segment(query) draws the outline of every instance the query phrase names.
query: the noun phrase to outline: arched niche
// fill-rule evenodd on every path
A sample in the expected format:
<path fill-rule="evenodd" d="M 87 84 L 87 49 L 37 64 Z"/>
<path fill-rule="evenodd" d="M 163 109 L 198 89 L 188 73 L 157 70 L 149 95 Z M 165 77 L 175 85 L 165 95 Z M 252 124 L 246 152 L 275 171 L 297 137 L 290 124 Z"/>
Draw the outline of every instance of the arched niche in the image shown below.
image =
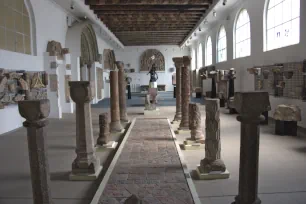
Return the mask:
<path fill-rule="evenodd" d="M 87 26 L 86 24 L 82 30 L 81 37 L 81 66 L 86 65 L 84 64 L 90 65 L 97 61 L 99 61 L 99 56 L 97 40 L 95 32 L 91 24 L 88 24 Z"/>
<path fill-rule="evenodd" d="M 165 59 L 163 55 L 159 50 L 153 49 L 148 49 L 141 55 L 140 66 L 140 71 L 149 71 L 151 68 L 153 63 L 155 63 L 156 67 L 157 67 L 157 71 L 161 71 L 164 72 L 165 70 Z"/>

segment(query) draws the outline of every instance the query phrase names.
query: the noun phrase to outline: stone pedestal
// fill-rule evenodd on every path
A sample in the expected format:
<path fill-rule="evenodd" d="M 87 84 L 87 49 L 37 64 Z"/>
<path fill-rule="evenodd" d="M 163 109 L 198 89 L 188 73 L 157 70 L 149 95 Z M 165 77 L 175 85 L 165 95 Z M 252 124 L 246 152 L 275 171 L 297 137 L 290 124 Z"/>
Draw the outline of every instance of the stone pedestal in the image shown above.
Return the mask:
<path fill-rule="evenodd" d="M 123 128 L 120 121 L 120 115 L 119 98 L 118 79 L 118 70 L 113 70 L 111 71 L 110 72 L 110 91 L 111 109 L 111 118 L 110 131 L 113 132 L 122 132 L 123 130 Z"/>
<path fill-rule="evenodd" d="M 46 119 L 49 115 L 50 111 L 50 103 L 48 99 L 43 100 L 33 100 L 21 101 L 18 103 L 20 115 L 26 119 L 26 120 L 23 124 L 27 129 L 28 146 L 30 163 L 31 178 L 32 182 L 33 202 L 35 204 L 53 204 L 52 197 L 50 191 L 50 179 L 48 162 L 47 149 L 45 141 L 46 131 L 44 127 L 48 124 L 48 120 Z"/>
<path fill-rule="evenodd" d="M 113 149 L 116 148 L 117 144 L 117 142 L 113 141 L 109 141 L 110 133 L 109 115 L 108 113 L 104 113 L 99 115 L 99 126 L 100 130 L 98 139 L 97 140 L 97 146 L 96 144 L 97 149 L 95 150 L 99 151 L 103 151 L 105 148 L 109 148 Z"/>
<path fill-rule="evenodd" d="M 119 98 L 120 116 L 120 120 L 123 122 L 129 122 L 128 115 L 127 117 L 126 102 L 126 82 L 124 68 L 124 63 L 120 61 L 117 61 L 116 63 L 119 70 L 118 72 L 119 84 Z"/>
<path fill-rule="evenodd" d="M 219 99 L 215 99 L 208 98 L 206 101 L 206 129 L 205 152 L 205 157 L 200 163 L 196 171 L 199 178 L 204 180 L 219 179 L 226 179 L 230 176 L 222 159 L 221 158 L 221 148 L 220 125 L 220 103 Z"/>
<path fill-rule="evenodd" d="M 204 135 L 202 131 L 201 118 L 201 114 L 199 105 L 195 103 L 190 103 L 189 106 L 189 127 L 191 135 L 191 138 L 188 139 L 184 141 L 183 148 L 185 150 L 195 150 L 204 148 L 204 144 L 205 140 L 204 139 Z"/>
<path fill-rule="evenodd" d="M 182 98 L 181 93 L 182 89 L 181 86 L 182 88 L 181 82 L 182 84 L 181 69 L 182 65 L 183 67 L 183 59 L 182 57 L 180 58 L 173 58 L 173 62 L 175 63 L 176 71 L 176 85 L 175 89 L 176 107 L 176 112 L 173 120 L 173 124 L 174 122 L 178 122 L 181 120 L 182 116 L 182 106 L 181 101 L 182 103 Z"/>
<path fill-rule="evenodd" d="M 238 196 L 236 196 L 234 204 L 260 204 L 261 202 L 258 196 L 258 175 L 259 145 L 260 123 L 263 119 L 261 115 L 262 112 L 270 110 L 269 96 L 268 92 L 236 92 L 235 95 L 235 107 L 239 114 L 237 120 L 241 122 L 241 133 L 240 156 L 239 186 L 239 192 Z"/>
<path fill-rule="evenodd" d="M 76 152 L 77 156 L 72 165 L 72 172 L 70 176 L 70 180 L 93 180 L 97 179 L 102 169 L 99 158 L 97 158 L 94 146 L 94 142 L 92 125 L 91 108 L 90 103 L 92 99 L 92 92 L 91 87 L 89 81 L 72 81 L 69 82 L 71 98 L 76 104 Z"/>
<path fill-rule="evenodd" d="M 182 78 L 182 82 L 181 80 L 182 86 L 182 118 L 177 132 L 175 133 L 179 133 L 181 131 L 189 131 L 189 112 L 190 92 L 190 62 L 191 58 L 187 56 L 184 56 L 183 59 L 184 67 L 181 68 Z"/>
<path fill-rule="evenodd" d="M 229 82 L 228 89 L 228 103 L 229 113 L 232 114 L 236 114 L 237 112 L 234 106 L 234 96 L 235 90 L 234 81 L 236 77 L 236 73 L 234 68 L 231 68 L 227 76 L 228 78 L 228 84 Z"/>

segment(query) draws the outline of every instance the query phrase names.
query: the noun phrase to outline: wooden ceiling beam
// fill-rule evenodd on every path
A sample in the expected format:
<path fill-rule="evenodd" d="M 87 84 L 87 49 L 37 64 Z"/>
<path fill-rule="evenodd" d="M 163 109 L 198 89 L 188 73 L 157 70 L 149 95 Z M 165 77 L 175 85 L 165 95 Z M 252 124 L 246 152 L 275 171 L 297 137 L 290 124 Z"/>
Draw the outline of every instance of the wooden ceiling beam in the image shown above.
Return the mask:
<path fill-rule="evenodd" d="M 95 14 L 100 15 L 130 15 L 128 14 L 135 15 L 142 15 L 153 14 L 170 15 L 178 15 L 176 14 L 183 15 L 183 14 L 190 15 L 198 15 L 202 16 L 203 14 L 203 12 L 199 11 L 181 11 L 165 10 L 157 11 L 159 10 L 153 11 L 145 11 L 147 12 L 139 11 L 130 11 L 126 10 L 121 11 L 113 10 L 106 10 L 102 11 L 94 10 Z"/>
<path fill-rule="evenodd" d="M 93 10 L 98 11 L 107 11 L 111 10 L 122 11 L 143 11 L 141 12 L 148 11 L 183 11 L 187 10 L 192 11 L 200 11 L 205 12 L 208 8 L 210 6 L 206 5 L 123 5 L 125 6 L 119 5 L 112 5 L 100 6 L 92 5 L 89 7 Z"/>
<path fill-rule="evenodd" d="M 115 5 L 113 4 L 120 5 L 154 5 L 161 4 L 166 5 L 164 4 L 171 5 L 204 5 L 211 4 L 212 2 L 212 0 L 164 0 L 160 1 L 154 0 L 85 0 L 85 4 L 88 5 Z"/>

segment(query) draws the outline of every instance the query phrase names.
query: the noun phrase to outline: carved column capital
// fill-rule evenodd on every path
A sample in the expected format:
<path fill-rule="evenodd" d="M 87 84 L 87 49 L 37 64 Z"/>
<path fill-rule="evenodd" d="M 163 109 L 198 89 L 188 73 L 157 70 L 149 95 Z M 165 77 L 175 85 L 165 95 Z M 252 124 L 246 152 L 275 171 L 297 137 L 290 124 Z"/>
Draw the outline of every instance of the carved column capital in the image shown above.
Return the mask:
<path fill-rule="evenodd" d="M 116 61 L 117 68 L 120 69 L 124 69 L 124 63 L 121 61 Z"/>
<path fill-rule="evenodd" d="M 184 66 L 183 59 L 183 57 L 174 57 L 176 58 L 172 58 L 172 59 L 174 63 L 176 68 L 180 68 L 180 67 Z"/>
<path fill-rule="evenodd" d="M 69 84 L 70 88 L 70 92 L 72 100 L 76 103 L 89 103 L 93 98 L 92 90 L 91 89 L 91 85 L 89 81 L 70 81 Z"/>
<path fill-rule="evenodd" d="M 234 104 L 235 108 L 240 115 L 240 118 L 245 120 L 258 118 L 263 112 L 271 110 L 271 109 L 268 92 L 237 92 L 236 91 L 234 99 L 235 98 Z"/>
<path fill-rule="evenodd" d="M 19 101 L 18 105 L 20 114 L 22 117 L 26 119 L 26 121 L 22 124 L 26 127 L 43 127 L 47 125 L 48 123 L 49 122 L 45 119 L 49 116 L 50 110 L 50 102 L 47 98 L 42 100 L 31 100 Z"/>

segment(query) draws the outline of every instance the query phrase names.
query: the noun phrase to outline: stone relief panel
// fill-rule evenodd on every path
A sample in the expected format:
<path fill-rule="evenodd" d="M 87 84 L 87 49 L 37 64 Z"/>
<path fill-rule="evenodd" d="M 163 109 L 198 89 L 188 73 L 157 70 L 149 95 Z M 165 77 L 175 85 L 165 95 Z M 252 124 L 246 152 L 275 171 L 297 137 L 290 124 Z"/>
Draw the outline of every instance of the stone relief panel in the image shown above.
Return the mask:
<path fill-rule="evenodd" d="M 44 72 L 27 72 L 23 70 L 17 71 L 2 69 L 0 69 L 0 109 L 4 109 L 8 105 L 16 103 L 23 100 L 47 99 L 47 91 L 46 87 L 48 84 L 48 75 Z"/>
<path fill-rule="evenodd" d="M 97 41 L 95 32 L 93 28 L 90 24 L 88 24 L 83 28 L 81 36 L 81 66 L 86 65 L 84 64 L 90 65 L 97 61 L 99 61 L 99 57 Z"/>
<path fill-rule="evenodd" d="M 148 72 L 151 68 L 153 63 L 155 63 L 156 67 L 157 67 L 157 71 L 165 71 L 165 59 L 162 53 L 159 51 L 155 49 L 148 49 L 141 55 L 140 62 L 140 71 L 146 71 Z"/>
<path fill-rule="evenodd" d="M 115 70 L 116 68 L 116 62 L 115 64 L 116 60 L 115 55 L 113 50 L 109 49 L 104 49 L 103 53 L 104 63 L 104 69 Z"/>
<path fill-rule="evenodd" d="M 69 81 L 71 81 L 71 75 L 65 75 L 65 100 L 68 104 L 69 103 L 71 102 L 70 93 Z"/>
<path fill-rule="evenodd" d="M 97 73 L 96 72 L 97 78 L 97 97 L 98 99 L 102 99 L 102 91 L 104 82 L 103 81 L 103 70 L 99 68 L 98 67 L 96 71 Z"/>
<path fill-rule="evenodd" d="M 57 92 L 58 90 L 58 78 L 56 74 L 51 74 L 49 75 L 50 85 L 50 92 Z"/>
<path fill-rule="evenodd" d="M 63 60 L 64 58 L 64 54 L 63 49 L 60 42 L 54 41 L 49 41 L 47 47 L 47 52 L 49 52 L 49 56 L 56 56 L 60 59 Z"/>

